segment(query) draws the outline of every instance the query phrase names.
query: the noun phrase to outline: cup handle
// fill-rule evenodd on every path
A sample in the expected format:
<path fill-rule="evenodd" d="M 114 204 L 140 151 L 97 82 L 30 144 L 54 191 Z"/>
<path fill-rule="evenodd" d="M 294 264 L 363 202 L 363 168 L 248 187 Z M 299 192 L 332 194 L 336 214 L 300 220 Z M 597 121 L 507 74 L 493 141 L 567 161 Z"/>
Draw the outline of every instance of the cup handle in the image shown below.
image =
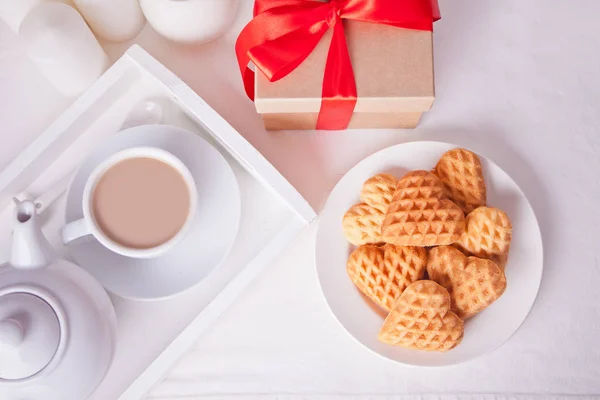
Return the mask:
<path fill-rule="evenodd" d="M 61 237 L 62 241 L 65 245 L 69 244 L 75 240 L 88 235 L 91 235 L 91 230 L 90 232 L 89 226 L 84 218 L 77 220 L 72 222 L 64 226 L 61 230 Z"/>

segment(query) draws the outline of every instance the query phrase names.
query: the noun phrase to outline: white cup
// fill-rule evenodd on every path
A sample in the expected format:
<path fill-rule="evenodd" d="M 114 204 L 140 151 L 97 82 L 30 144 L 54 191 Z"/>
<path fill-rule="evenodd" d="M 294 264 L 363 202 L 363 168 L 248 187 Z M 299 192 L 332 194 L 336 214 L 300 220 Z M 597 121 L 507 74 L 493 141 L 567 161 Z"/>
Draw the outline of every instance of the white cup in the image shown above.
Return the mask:
<path fill-rule="evenodd" d="M 115 153 L 100 164 L 90 175 L 86 183 L 83 193 L 83 218 L 68 224 L 60 230 L 63 243 L 67 244 L 85 236 L 91 235 L 109 250 L 127 257 L 138 258 L 151 258 L 160 256 L 171 249 L 187 235 L 193 222 L 197 206 L 197 190 L 193 177 L 183 162 L 167 151 L 153 147 L 135 147 Z M 166 163 L 180 173 L 186 183 L 190 197 L 189 202 L 190 206 L 187 218 L 178 233 L 167 241 L 155 247 L 142 249 L 127 247 L 111 239 L 99 228 L 92 211 L 92 203 L 95 187 L 105 172 L 118 163 L 128 159 L 141 157 L 156 159 Z"/>

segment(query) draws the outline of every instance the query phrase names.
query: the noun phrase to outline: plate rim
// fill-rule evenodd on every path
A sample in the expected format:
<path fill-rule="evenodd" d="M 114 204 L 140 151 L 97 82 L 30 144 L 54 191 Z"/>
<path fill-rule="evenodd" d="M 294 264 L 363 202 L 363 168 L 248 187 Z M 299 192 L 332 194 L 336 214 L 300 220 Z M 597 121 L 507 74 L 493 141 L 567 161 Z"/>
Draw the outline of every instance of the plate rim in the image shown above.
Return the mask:
<path fill-rule="evenodd" d="M 315 237 L 315 251 L 314 262 L 318 283 L 319 290 L 326 303 L 328 310 L 345 333 L 354 341 L 371 353 L 388 362 L 416 368 L 442 368 L 454 366 L 466 363 L 485 356 L 494 352 L 510 340 L 519 330 L 530 315 L 538 299 L 543 276 L 544 264 L 544 253 L 543 236 L 535 210 L 525 193 L 520 186 L 505 169 L 500 166 L 494 159 L 468 147 L 447 142 L 428 140 L 413 140 L 392 145 L 379 150 L 361 159 L 349 169 L 344 174 L 337 182 L 329 194 L 327 199 L 319 215 Z M 480 354 L 476 354 L 454 362 L 428 365 L 407 362 L 395 359 L 376 351 L 361 341 L 350 332 L 338 317 L 334 311 L 323 289 L 322 278 L 318 264 L 320 242 L 319 238 L 321 233 L 323 215 L 330 203 L 332 195 L 346 176 L 358 168 L 369 160 L 377 157 L 382 153 L 393 148 L 398 148 L 410 144 L 423 144 L 449 146 L 452 148 L 462 148 L 470 151 L 492 163 L 509 177 L 514 184 L 525 201 L 527 206 L 531 211 L 534 219 L 536 232 L 539 239 L 540 247 L 540 264 L 541 266 L 538 279 L 536 279 L 535 296 L 523 319 L 505 339 Z"/>

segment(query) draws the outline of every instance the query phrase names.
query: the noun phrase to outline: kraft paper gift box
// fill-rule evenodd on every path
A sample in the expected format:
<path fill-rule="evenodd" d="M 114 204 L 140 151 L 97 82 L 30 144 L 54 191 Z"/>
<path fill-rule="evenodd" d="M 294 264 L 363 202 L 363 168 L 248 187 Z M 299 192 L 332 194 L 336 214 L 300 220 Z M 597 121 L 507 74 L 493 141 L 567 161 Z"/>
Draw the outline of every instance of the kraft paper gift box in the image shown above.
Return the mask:
<path fill-rule="evenodd" d="M 386 25 L 355 21 L 344 21 L 345 33 L 357 87 L 358 97 L 355 109 L 348 128 L 415 128 L 423 113 L 431 108 L 434 100 L 433 43 L 432 32 L 400 28 Z M 295 70 L 279 81 L 271 82 L 260 72 L 256 73 L 255 84 L 255 107 L 262 116 L 267 130 L 283 130 L 314 129 L 320 107 L 324 71 L 332 33 L 330 29 L 310 55 Z"/>

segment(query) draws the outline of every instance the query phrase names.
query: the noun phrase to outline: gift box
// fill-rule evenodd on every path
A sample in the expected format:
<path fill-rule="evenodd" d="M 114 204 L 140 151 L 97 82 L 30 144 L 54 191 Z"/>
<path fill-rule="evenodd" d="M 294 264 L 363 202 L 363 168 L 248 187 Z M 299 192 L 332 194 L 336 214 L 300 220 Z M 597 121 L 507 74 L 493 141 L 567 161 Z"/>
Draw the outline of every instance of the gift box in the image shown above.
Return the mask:
<path fill-rule="evenodd" d="M 423 112 L 431 109 L 434 99 L 434 85 L 432 32 L 411 30 L 356 21 L 346 21 L 344 26 L 358 93 L 356 105 L 348 128 L 416 128 Z M 287 76 L 279 81 L 271 82 L 261 73 L 256 74 L 255 105 L 258 113 L 262 114 L 266 128 L 270 130 L 293 129 L 315 129 L 321 102 L 321 90 L 327 53 L 331 39 L 330 30 L 305 61 Z"/>
<path fill-rule="evenodd" d="M 331 57 L 343 57 L 344 44 L 332 52 L 330 48 L 336 40 L 336 25 L 328 22 L 330 29 L 326 31 L 306 58 L 294 64 L 282 77 L 275 73 L 271 76 L 266 75 L 260 59 L 258 61 L 252 89 L 257 112 L 262 115 L 266 128 L 270 130 L 369 128 L 415 128 L 423 113 L 431 108 L 435 98 L 433 62 L 433 31 L 423 28 L 412 29 L 386 23 L 366 22 L 350 18 L 339 18 L 349 55 L 350 73 L 344 79 L 355 79 L 354 108 L 338 104 L 332 107 L 345 107 L 348 118 L 345 123 L 317 123 L 325 93 L 324 85 L 336 75 L 339 62 L 332 67 L 327 66 Z M 402 13 L 403 2 L 431 6 L 430 24 L 437 19 L 437 3 L 430 0 L 394 0 Z M 348 0 L 354 8 L 361 7 L 361 0 Z M 338 7 L 344 7 L 344 0 L 337 0 Z M 334 72 L 328 76 L 326 68 L 331 68 Z M 266 38 L 266 43 L 270 44 L 271 38 Z M 266 47 L 264 51 L 271 51 L 271 47 Z M 256 51 L 256 59 L 262 54 Z M 240 60 L 240 68 L 245 61 Z M 405 26 L 412 26 L 410 22 Z"/>

